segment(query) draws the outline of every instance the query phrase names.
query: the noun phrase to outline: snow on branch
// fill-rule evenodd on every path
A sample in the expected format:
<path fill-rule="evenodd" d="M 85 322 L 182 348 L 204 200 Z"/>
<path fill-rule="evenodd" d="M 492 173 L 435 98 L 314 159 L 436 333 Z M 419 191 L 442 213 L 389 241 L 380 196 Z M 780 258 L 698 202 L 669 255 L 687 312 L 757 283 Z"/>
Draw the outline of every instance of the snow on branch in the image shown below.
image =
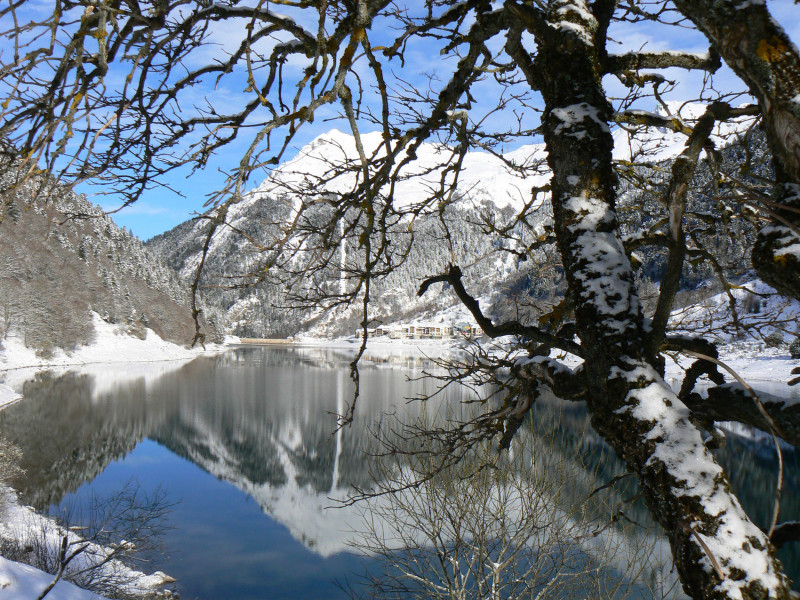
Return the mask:
<path fill-rule="evenodd" d="M 631 52 L 619 55 L 609 54 L 604 62 L 603 69 L 606 74 L 611 73 L 615 74 L 642 69 L 680 68 L 691 70 L 703 70 L 714 74 L 721 66 L 720 55 L 710 48 L 708 53 L 690 53 L 669 51 L 657 52 Z"/>
<path fill-rule="evenodd" d="M 746 389 L 738 383 L 729 383 L 708 388 L 706 399 L 693 394 L 683 399 L 693 414 L 718 421 L 734 421 L 745 424 L 766 432 L 772 432 L 771 425 L 761 412 Z M 790 444 L 800 447 L 800 402 L 787 398 L 782 398 L 759 391 L 759 399 L 765 410 L 776 426 L 776 434 Z"/>

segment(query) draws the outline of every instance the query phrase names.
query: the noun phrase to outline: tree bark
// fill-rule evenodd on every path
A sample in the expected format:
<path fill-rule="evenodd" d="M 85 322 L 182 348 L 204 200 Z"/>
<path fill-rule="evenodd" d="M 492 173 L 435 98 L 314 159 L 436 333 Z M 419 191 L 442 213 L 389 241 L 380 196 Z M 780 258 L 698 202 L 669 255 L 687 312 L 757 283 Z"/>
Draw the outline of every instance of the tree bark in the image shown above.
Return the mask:
<path fill-rule="evenodd" d="M 748 425 L 768 433 L 772 431 L 772 425 L 765 417 L 749 393 L 740 384 L 725 384 L 708 388 L 708 395 L 705 399 L 691 393 L 685 401 L 694 415 L 716 421 L 734 421 Z M 800 404 L 789 399 L 781 398 L 760 392 L 759 399 L 766 413 L 777 428 L 776 435 L 788 443 L 800 447 Z"/>
<path fill-rule="evenodd" d="M 729 0 L 675 0 L 675 6 L 703 31 L 722 58 L 746 84 L 760 105 L 770 149 L 773 155 L 776 174 L 773 202 L 764 208 L 771 222 L 760 230 L 752 255 L 754 266 L 763 279 L 782 293 L 800 299 L 800 53 L 789 37 L 771 16 L 764 2 L 736 2 Z"/>
<path fill-rule="evenodd" d="M 667 534 L 684 589 L 692 598 L 789 598 L 789 584 L 766 536 L 750 521 L 732 492 L 722 469 L 704 445 L 699 430 L 689 421 L 689 412 L 652 365 L 658 364 L 647 343 L 648 338 L 629 260 L 624 251 L 615 213 L 615 178 L 611 160 L 613 143 L 608 124 L 613 114 L 601 85 L 602 26 L 597 22 L 608 2 L 589 4 L 583 0 L 552 1 L 547 11 L 516 5 L 510 7 L 536 38 L 537 48 L 532 71 L 539 74 L 535 83 L 544 98 L 543 130 L 553 177 L 551 185 L 556 236 L 576 314 L 577 327 L 585 357 L 585 368 L 593 426 L 637 474 L 648 506 Z"/>

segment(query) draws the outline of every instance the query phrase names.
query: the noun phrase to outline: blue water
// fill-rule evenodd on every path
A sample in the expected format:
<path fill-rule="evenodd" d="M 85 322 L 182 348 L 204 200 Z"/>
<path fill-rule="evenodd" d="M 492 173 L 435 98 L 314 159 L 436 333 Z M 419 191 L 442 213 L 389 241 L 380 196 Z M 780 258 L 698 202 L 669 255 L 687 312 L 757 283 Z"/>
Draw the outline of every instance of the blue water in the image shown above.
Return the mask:
<path fill-rule="evenodd" d="M 413 415 L 433 409 L 407 403 L 406 398 L 433 391 L 434 383 L 408 381 L 409 364 L 393 368 L 364 365 L 361 376 L 362 393 L 354 425 L 336 434 L 334 413 L 342 413 L 352 396 L 347 359 L 334 352 L 253 348 L 195 361 L 157 378 L 135 379 L 77 374 L 41 375 L 24 385 L 25 400 L 0 411 L 0 432 L 22 447 L 25 476 L 17 485 L 25 502 L 45 511 L 86 505 L 92 497 L 110 496 L 133 481 L 145 495 L 163 490 L 172 506 L 162 538 L 163 552 L 141 567 L 146 572 L 161 570 L 178 580 L 176 586 L 183 600 L 337 600 L 349 597 L 338 585 L 361 574 L 369 561 L 350 552 L 341 539 L 326 539 L 327 531 L 353 527 L 340 509 L 321 510 L 346 494 L 350 484 L 368 486 L 370 430 L 386 411 Z M 733 436 L 718 454 L 747 510 L 762 527 L 771 515 L 775 475 L 774 449 L 769 445 Z M 535 426 L 558 432 L 553 441 L 566 456 L 580 456 L 604 482 L 625 470 L 586 424 L 585 406 L 573 402 L 557 410 L 541 401 L 532 413 Z M 782 519 L 800 519 L 800 454 L 786 449 Z M 792 578 L 800 579 L 800 552 L 793 546 L 779 552 Z M 439 400 L 442 406 L 458 406 L 465 392 L 451 387 Z M 275 497 L 282 499 L 283 513 L 275 515 Z M 299 502 L 318 498 L 318 505 Z"/>
<path fill-rule="evenodd" d="M 250 496 L 230 484 L 217 478 L 153 441 L 145 439 L 124 459 L 110 463 L 99 476 L 62 499 L 61 506 L 86 504 L 90 498 L 110 496 L 130 482 L 138 483 L 141 494 L 152 495 L 158 489 L 166 492 L 167 500 L 174 503 L 167 520 L 163 539 L 165 554 L 157 559 L 157 568 L 179 579 L 178 585 L 182 598 L 248 599 L 296 600 L 300 598 L 323 600 L 348 597 L 336 583 L 343 581 L 346 574 L 358 570 L 364 560 L 350 553 L 341 553 L 328 558 L 321 558 L 292 537 L 287 528 L 266 515 Z"/>

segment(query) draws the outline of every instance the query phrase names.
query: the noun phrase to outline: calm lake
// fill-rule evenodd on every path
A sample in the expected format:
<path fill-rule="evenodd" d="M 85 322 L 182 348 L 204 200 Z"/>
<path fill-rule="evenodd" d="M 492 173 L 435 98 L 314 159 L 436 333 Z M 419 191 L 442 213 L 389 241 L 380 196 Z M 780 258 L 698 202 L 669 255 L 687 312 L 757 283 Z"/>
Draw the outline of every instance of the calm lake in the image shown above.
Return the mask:
<path fill-rule="evenodd" d="M 343 413 L 353 394 L 346 352 L 310 348 L 238 348 L 216 357 L 203 357 L 161 375 L 120 378 L 98 369 L 91 373 L 41 374 L 24 384 L 24 399 L 0 412 L 0 432 L 22 448 L 26 473 L 18 485 L 24 502 L 44 511 L 82 505 L 92 496 L 111 495 L 133 479 L 146 491 L 163 490 L 174 504 L 163 540 L 166 552 L 144 570 L 161 570 L 176 578 L 182 599 L 334 599 L 348 597 L 338 584 L 363 570 L 368 561 L 352 553 L 348 544 L 361 522 L 359 507 L 335 508 L 337 499 L 345 498 L 352 486 L 367 487 L 371 481 L 369 453 L 376 424 L 388 413 L 401 420 L 452 407 L 471 395 L 463 389 L 451 387 L 429 404 L 409 403 L 406 399 L 435 391 L 435 382 L 412 379 L 433 366 L 429 360 L 404 357 L 368 362 L 361 369 L 361 394 L 354 424 L 335 432 L 335 414 Z M 775 449 L 770 443 L 731 435 L 719 455 L 744 506 L 761 526 L 769 520 L 776 477 Z M 533 412 L 533 427 L 547 429 L 562 454 L 580 456 L 601 482 L 625 471 L 587 427 L 583 406 L 540 403 Z M 784 448 L 785 477 L 781 520 L 800 519 L 800 459 L 795 449 Z M 788 546 L 780 554 L 795 582 L 800 580 L 800 550 Z"/>

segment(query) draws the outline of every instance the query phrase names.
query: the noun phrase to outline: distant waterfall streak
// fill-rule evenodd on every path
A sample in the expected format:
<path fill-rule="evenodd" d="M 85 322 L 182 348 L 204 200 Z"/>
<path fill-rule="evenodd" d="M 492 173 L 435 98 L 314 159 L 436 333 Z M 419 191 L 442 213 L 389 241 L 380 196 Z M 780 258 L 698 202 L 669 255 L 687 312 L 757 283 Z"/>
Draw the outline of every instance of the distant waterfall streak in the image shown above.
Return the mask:
<path fill-rule="evenodd" d="M 339 220 L 340 240 L 340 266 L 339 289 L 339 295 L 344 296 L 346 292 L 346 288 L 345 269 L 347 253 L 346 241 L 344 234 L 344 220 Z"/>

